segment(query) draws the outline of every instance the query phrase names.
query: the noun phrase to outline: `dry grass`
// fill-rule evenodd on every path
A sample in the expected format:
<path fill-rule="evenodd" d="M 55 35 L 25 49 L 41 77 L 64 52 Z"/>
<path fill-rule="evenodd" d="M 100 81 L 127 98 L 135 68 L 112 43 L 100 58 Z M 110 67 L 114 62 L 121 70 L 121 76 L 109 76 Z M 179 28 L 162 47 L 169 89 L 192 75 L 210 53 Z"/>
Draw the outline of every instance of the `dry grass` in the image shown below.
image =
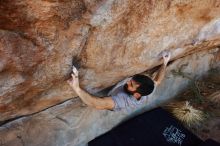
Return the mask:
<path fill-rule="evenodd" d="M 178 119 L 183 123 L 190 127 L 192 126 L 199 125 L 205 118 L 205 114 L 200 110 L 196 109 L 192 106 L 190 104 L 188 101 L 184 101 L 182 102 L 178 102 L 172 103 L 167 105 L 166 108 Z"/>
<path fill-rule="evenodd" d="M 208 97 L 211 102 L 216 103 L 219 107 L 220 105 L 220 91 L 218 91 L 212 94 Z"/>

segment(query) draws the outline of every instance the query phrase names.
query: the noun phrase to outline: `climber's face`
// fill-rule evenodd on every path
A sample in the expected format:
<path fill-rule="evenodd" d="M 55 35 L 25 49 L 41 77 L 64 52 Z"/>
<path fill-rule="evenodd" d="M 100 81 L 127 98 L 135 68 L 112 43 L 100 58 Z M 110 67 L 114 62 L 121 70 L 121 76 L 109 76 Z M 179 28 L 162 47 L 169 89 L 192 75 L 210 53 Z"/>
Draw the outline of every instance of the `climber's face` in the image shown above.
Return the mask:
<path fill-rule="evenodd" d="M 137 88 L 141 85 L 139 84 L 134 80 L 132 79 L 128 81 L 127 82 L 124 86 L 124 89 L 127 94 L 132 95 L 135 93 L 136 93 Z"/>

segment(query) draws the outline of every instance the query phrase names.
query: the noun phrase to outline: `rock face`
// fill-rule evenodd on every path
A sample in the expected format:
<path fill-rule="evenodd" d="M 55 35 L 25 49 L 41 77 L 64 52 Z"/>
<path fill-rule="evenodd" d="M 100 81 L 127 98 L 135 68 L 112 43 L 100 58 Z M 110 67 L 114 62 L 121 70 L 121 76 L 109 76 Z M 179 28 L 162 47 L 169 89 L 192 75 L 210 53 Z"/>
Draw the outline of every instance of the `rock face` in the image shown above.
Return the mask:
<path fill-rule="evenodd" d="M 75 95 L 66 82 L 69 77 L 73 62 L 80 65 L 80 83 L 82 87 L 91 93 L 95 93 L 118 82 L 124 78 L 150 69 L 162 63 L 157 54 L 164 50 L 170 50 L 172 53 L 172 60 L 177 60 L 188 55 L 193 67 L 190 68 L 190 72 L 197 74 L 205 72 L 214 62 L 218 62 L 220 57 L 218 49 L 213 49 L 220 45 L 220 4 L 219 0 L 182 1 L 176 0 L 166 0 L 162 1 L 142 0 L 137 1 L 129 0 L 71 0 L 63 1 L 41 0 L 36 1 L 24 0 L 17 0 L 13 2 L 9 0 L 0 0 L 0 122 L 17 117 L 34 113 L 42 110 L 62 102 L 75 96 Z M 190 58 L 203 50 L 207 53 L 202 55 L 204 55 L 204 61 Z M 205 68 L 201 67 L 195 72 L 198 63 L 202 63 Z M 73 114 L 77 113 L 77 109 L 71 109 Z M 51 142 L 46 145 L 56 145 Z M 95 120 L 95 115 L 90 121 Z M 165 87 L 160 91 L 166 91 Z M 74 144 L 79 144 L 80 140 Z M 93 111 L 95 114 L 100 112 Z"/>
<path fill-rule="evenodd" d="M 0 146 L 22 146 L 26 145 L 31 146 L 84 146 L 87 142 L 91 140 L 97 136 L 109 130 L 120 122 L 135 115 L 150 109 L 159 105 L 166 102 L 174 96 L 180 91 L 187 85 L 189 81 L 185 78 L 172 74 L 172 70 L 177 70 L 181 69 L 181 71 L 192 77 L 198 77 L 203 74 L 209 70 L 210 66 L 215 65 L 214 59 L 215 53 L 218 49 L 210 51 L 205 51 L 189 56 L 183 58 L 176 61 L 168 67 L 167 74 L 166 78 L 162 84 L 156 89 L 155 93 L 148 97 L 148 101 L 141 107 L 137 110 L 128 112 L 127 111 L 115 112 L 104 110 L 98 110 L 87 107 L 83 107 L 82 103 L 80 103 L 78 98 L 72 99 L 64 103 L 48 109 L 32 116 L 24 117 L 3 125 L 0 128 Z M 215 139 L 219 141 L 219 138 Z M 220 73 L 220 67 L 219 70 Z"/>
<path fill-rule="evenodd" d="M 112 0 L 106 1 L 83 0 L 79 1 L 41 1 L 18 0 L 12 3 L 8 0 L 2 0 L 0 6 L 0 54 L 1 58 L 0 63 L 0 81 L 1 85 L 0 94 L 0 111 L 1 115 L 0 120 L 2 121 L 22 115 L 33 113 L 41 110 L 75 96 L 64 80 L 68 79 L 73 60 L 81 65 L 80 72 L 80 76 L 81 86 L 90 92 L 94 93 L 117 82 L 125 77 L 144 71 L 160 64 L 161 63 L 157 56 L 162 50 L 168 49 L 172 51 L 172 59 L 176 59 L 180 57 L 191 53 L 195 53 L 202 49 L 209 49 L 218 46 L 220 43 L 219 37 L 220 31 L 220 3 L 218 0 L 208 1 L 204 0 L 200 1 L 186 1 L 184 2 L 167 0 L 165 1 L 158 1 L 142 0 L 137 2 L 130 0 L 124 0 L 116 1 Z"/>

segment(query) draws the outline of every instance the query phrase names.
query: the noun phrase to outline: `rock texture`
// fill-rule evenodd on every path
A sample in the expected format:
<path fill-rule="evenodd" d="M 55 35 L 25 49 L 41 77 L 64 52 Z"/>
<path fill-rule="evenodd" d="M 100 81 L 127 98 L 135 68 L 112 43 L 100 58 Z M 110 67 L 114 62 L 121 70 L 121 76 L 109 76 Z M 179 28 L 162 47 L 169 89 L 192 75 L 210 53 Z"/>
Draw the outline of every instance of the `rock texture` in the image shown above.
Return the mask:
<path fill-rule="evenodd" d="M 122 0 L 118 1 L 110 0 L 106 1 L 96 0 L 49 1 L 41 0 L 37 1 L 19 0 L 12 2 L 8 0 L 2 0 L 0 3 L 0 54 L 1 58 L 0 63 L 0 114 L 1 112 L 0 121 L 2 121 L 19 116 L 33 113 L 66 100 L 75 95 L 67 85 L 65 80 L 68 78 L 71 70 L 72 61 L 78 62 L 81 66 L 80 71 L 80 76 L 81 86 L 90 92 L 94 93 L 117 82 L 125 77 L 144 71 L 160 64 L 161 63 L 157 56 L 162 50 L 168 49 L 172 51 L 172 59 L 176 59 L 185 55 L 198 52 L 200 50 L 213 48 L 220 44 L 219 36 L 220 32 L 220 3 L 218 0 L 186 1 L 182 2 L 178 0 L 174 1 L 169 0 L 161 1 L 142 0 L 137 2 L 130 0 Z"/>
<path fill-rule="evenodd" d="M 0 128 L 0 146 L 22 146 L 26 145 L 31 146 L 84 146 L 87 142 L 91 140 L 97 136 L 109 130 L 116 125 L 122 121 L 127 119 L 140 113 L 162 104 L 163 103 L 168 101 L 180 91 L 187 86 L 189 80 L 180 76 L 177 76 L 171 73 L 173 69 L 174 70 L 178 70 L 182 67 L 181 71 L 193 77 L 198 77 L 203 74 L 207 72 L 211 66 L 217 64 L 214 60 L 215 54 L 218 49 L 210 51 L 207 51 L 188 56 L 178 60 L 169 66 L 168 71 L 166 78 L 162 84 L 156 89 L 155 93 L 148 97 L 148 101 L 141 107 L 136 111 L 128 111 L 115 112 L 104 110 L 96 110 L 88 107 L 84 107 L 77 97 L 66 102 L 29 117 L 24 117 L 3 125 Z M 217 137 L 216 140 L 220 140 Z"/>
<path fill-rule="evenodd" d="M 95 93 L 103 89 L 116 83 L 124 78 L 150 69 L 162 63 L 157 54 L 164 50 L 170 50 L 172 53 L 172 60 L 178 60 L 178 59 L 191 54 L 197 54 L 203 50 L 212 50 L 220 45 L 220 0 L 197 0 L 193 1 L 167 0 L 160 1 L 144 0 L 135 1 L 131 0 L 67 0 L 63 1 L 53 0 L 17 0 L 12 2 L 9 0 L 0 0 L 0 123 L 20 116 L 35 113 L 62 102 L 76 96 L 66 83 L 66 81 L 69 77 L 73 62 L 80 65 L 80 82 L 82 87 L 91 93 Z M 212 53 L 212 60 L 218 60 L 219 57 L 218 50 Z M 198 62 L 195 58 L 193 62 L 192 73 L 197 66 Z M 204 65 L 211 67 L 210 61 L 205 60 Z M 205 58 L 211 54 L 207 53 L 204 57 Z M 200 68 L 202 73 L 204 68 Z"/>

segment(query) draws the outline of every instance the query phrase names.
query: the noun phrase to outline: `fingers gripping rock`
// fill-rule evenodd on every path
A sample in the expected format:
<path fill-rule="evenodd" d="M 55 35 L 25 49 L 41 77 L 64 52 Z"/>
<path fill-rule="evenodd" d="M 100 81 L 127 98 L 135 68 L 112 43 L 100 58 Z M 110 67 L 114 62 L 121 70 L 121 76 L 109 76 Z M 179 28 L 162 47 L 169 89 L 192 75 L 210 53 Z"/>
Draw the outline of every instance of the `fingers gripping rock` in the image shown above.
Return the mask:
<path fill-rule="evenodd" d="M 74 74 L 77 78 L 78 76 L 78 71 L 74 65 L 72 68 L 73 75 Z"/>
<path fill-rule="evenodd" d="M 171 56 L 171 55 L 170 51 L 164 51 L 163 53 L 162 51 L 163 61 L 164 59 L 164 63 L 166 66 L 169 61 Z"/>
<path fill-rule="evenodd" d="M 171 52 L 169 51 L 163 51 L 162 54 L 163 59 L 167 59 L 165 60 L 169 61 L 171 56 Z"/>
<path fill-rule="evenodd" d="M 165 50 L 161 52 L 158 56 L 159 58 L 163 58 L 164 62 L 164 63 L 166 66 L 169 61 L 171 57 L 171 52 L 169 50 Z"/>

